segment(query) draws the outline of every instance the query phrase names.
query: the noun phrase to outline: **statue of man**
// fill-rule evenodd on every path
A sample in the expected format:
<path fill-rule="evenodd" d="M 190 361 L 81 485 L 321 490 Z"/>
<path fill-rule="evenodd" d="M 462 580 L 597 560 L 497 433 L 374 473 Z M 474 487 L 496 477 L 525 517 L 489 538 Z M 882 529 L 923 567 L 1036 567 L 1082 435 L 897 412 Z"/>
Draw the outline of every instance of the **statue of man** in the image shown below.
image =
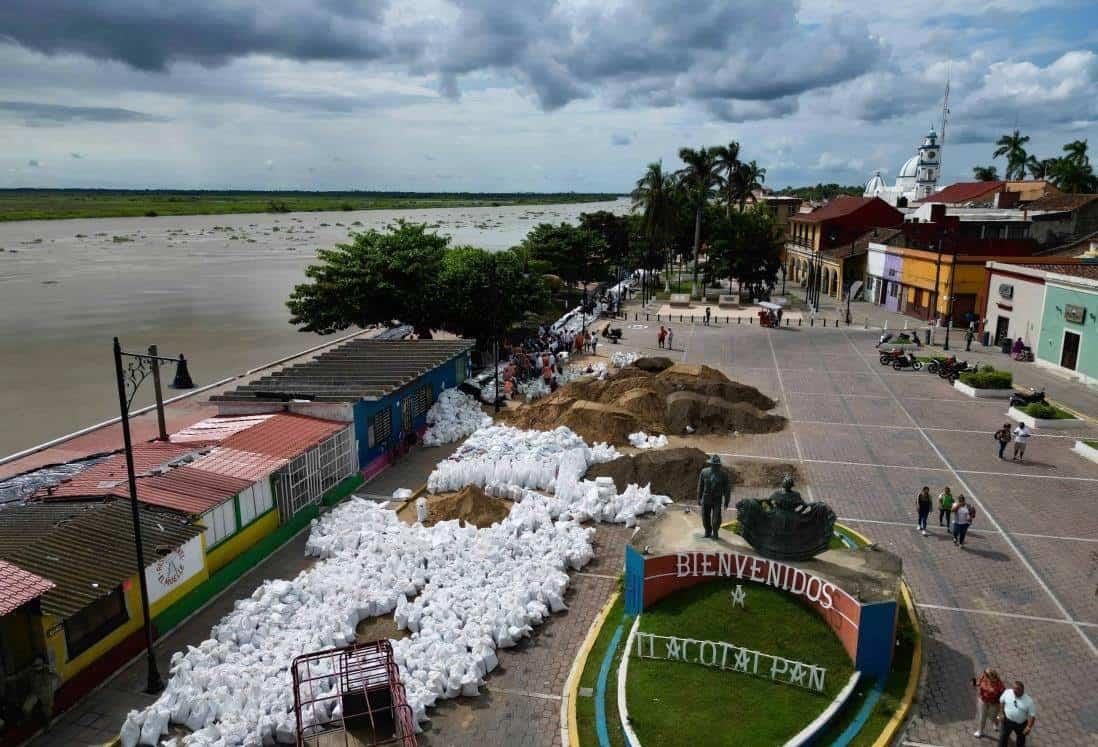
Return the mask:
<path fill-rule="evenodd" d="M 709 459 L 707 467 L 703 468 L 699 475 L 698 486 L 698 501 L 701 506 L 703 525 L 706 538 L 718 539 L 718 531 L 721 525 L 722 507 L 727 508 L 729 504 L 731 495 L 731 484 L 729 476 L 722 466 L 720 457 L 714 453 Z"/>

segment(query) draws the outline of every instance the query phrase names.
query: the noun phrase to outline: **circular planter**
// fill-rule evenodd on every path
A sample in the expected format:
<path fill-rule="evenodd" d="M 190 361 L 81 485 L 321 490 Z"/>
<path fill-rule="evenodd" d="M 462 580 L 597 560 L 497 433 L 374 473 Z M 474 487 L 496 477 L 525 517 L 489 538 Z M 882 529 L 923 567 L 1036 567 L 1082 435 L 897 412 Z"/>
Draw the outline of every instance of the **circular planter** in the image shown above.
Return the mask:
<path fill-rule="evenodd" d="M 1084 458 L 1096 463 L 1098 463 L 1098 449 L 1088 444 L 1081 440 L 1077 440 L 1072 450 Z"/>
<path fill-rule="evenodd" d="M 1084 421 L 1077 418 L 1059 419 L 1046 419 L 1036 418 L 1025 413 L 1015 407 L 1010 407 L 1007 412 L 1007 416 L 1034 429 L 1053 430 L 1070 430 L 1082 426 Z"/>
<path fill-rule="evenodd" d="M 973 387 L 958 380 L 954 384 L 954 388 L 958 391 L 970 397 L 977 398 L 1002 399 L 1009 399 L 1015 390 L 1013 388 L 999 389 L 985 389 Z"/>

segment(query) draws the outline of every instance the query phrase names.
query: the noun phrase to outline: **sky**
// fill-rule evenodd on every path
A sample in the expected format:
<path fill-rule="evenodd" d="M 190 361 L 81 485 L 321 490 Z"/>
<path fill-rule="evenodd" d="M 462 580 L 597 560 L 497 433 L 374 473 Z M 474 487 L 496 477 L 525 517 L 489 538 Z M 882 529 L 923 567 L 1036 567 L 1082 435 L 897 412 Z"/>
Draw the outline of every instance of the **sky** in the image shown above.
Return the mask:
<path fill-rule="evenodd" d="M 2 0 L 0 21 L 0 187 L 52 187 L 466 191 L 628 191 L 652 160 L 678 169 L 677 149 L 740 142 L 742 156 L 764 166 L 770 188 L 821 182 L 862 183 L 879 168 L 888 182 L 940 119 L 947 76 L 950 81 L 950 117 L 943 154 L 943 183 L 970 178 L 973 165 L 990 163 L 995 139 L 1016 127 L 1032 137 L 1028 150 L 1042 158 L 1057 155 L 1064 142 L 1098 135 L 1098 4 L 1092 0 L 972 0 L 919 3 L 860 0 L 192 0 Z"/>

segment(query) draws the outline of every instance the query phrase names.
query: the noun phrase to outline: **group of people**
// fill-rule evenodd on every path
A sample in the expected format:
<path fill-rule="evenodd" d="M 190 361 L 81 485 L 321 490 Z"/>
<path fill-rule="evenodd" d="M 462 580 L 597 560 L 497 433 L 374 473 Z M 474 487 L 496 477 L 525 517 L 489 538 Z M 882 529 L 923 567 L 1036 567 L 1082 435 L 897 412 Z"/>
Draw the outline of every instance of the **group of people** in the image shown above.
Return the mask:
<path fill-rule="evenodd" d="M 999 730 L 998 743 L 999 747 L 1007 747 L 1011 734 L 1015 735 L 1017 747 L 1025 747 L 1026 741 L 1034 726 L 1036 717 L 1036 706 L 1031 696 L 1026 694 L 1023 682 L 1019 680 L 1014 681 L 1012 687 L 1007 688 L 994 669 L 988 668 L 972 679 L 972 686 L 977 689 L 978 722 L 974 736 L 978 738 L 984 736 L 988 721 Z"/>
<path fill-rule="evenodd" d="M 665 327 L 661 325 L 657 334 L 658 347 L 662 349 L 673 349 L 673 340 L 674 334 L 672 329 Z"/>
<path fill-rule="evenodd" d="M 1004 423 L 1002 427 L 994 433 L 994 437 L 998 444 L 998 458 L 1005 459 L 1005 450 L 1008 444 L 1013 443 L 1012 461 L 1021 462 L 1024 457 L 1028 441 L 1032 434 L 1026 423 L 1021 423 L 1012 430 L 1009 423 Z"/>
<path fill-rule="evenodd" d="M 938 496 L 938 514 L 939 526 L 946 527 L 951 534 L 955 545 L 964 548 L 968 530 L 976 516 L 976 508 L 968 503 L 964 495 L 954 497 L 949 486 L 945 486 Z M 916 496 L 917 526 L 923 537 L 928 535 L 927 524 L 933 505 L 929 486 L 923 486 Z"/>
<path fill-rule="evenodd" d="M 587 329 L 573 332 L 566 330 L 556 331 L 541 325 L 535 334 L 528 337 L 519 344 L 503 346 L 502 355 L 504 362 L 502 377 L 504 393 L 509 399 L 516 394 L 516 382 L 527 382 L 540 377 L 551 391 L 556 391 L 566 363 L 572 355 L 585 352 L 593 354 L 597 353 L 598 337 Z"/>

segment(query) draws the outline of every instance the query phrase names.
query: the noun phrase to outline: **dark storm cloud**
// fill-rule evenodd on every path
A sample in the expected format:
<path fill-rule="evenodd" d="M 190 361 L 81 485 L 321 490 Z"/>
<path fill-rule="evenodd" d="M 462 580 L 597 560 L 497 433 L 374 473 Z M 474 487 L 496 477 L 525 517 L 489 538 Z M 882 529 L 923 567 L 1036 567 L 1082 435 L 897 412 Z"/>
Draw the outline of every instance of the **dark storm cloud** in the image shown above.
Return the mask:
<path fill-rule="evenodd" d="M 0 101 L 0 118 L 7 117 L 18 119 L 31 126 L 52 125 L 59 125 L 77 122 L 92 122 L 107 123 L 164 121 L 162 118 L 129 109 L 109 107 L 70 106 L 21 101 Z"/>
<path fill-rule="evenodd" d="M 50 54 L 68 52 L 84 54 L 92 58 L 118 60 L 141 70 L 164 70 L 172 61 L 191 61 L 206 65 L 220 65 L 235 57 L 257 53 L 301 60 L 370 60 L 382 56 L 386 49 L 378 33 L 386 3 L 375 0 L 360 3 L 332 0 L 317 3 L 292 0 L 188 0 L 184 2 L 150 2 L 139 0 L 6 0 L 0 4 L 0 27 L 4 36 L 28 48 Z"/>

